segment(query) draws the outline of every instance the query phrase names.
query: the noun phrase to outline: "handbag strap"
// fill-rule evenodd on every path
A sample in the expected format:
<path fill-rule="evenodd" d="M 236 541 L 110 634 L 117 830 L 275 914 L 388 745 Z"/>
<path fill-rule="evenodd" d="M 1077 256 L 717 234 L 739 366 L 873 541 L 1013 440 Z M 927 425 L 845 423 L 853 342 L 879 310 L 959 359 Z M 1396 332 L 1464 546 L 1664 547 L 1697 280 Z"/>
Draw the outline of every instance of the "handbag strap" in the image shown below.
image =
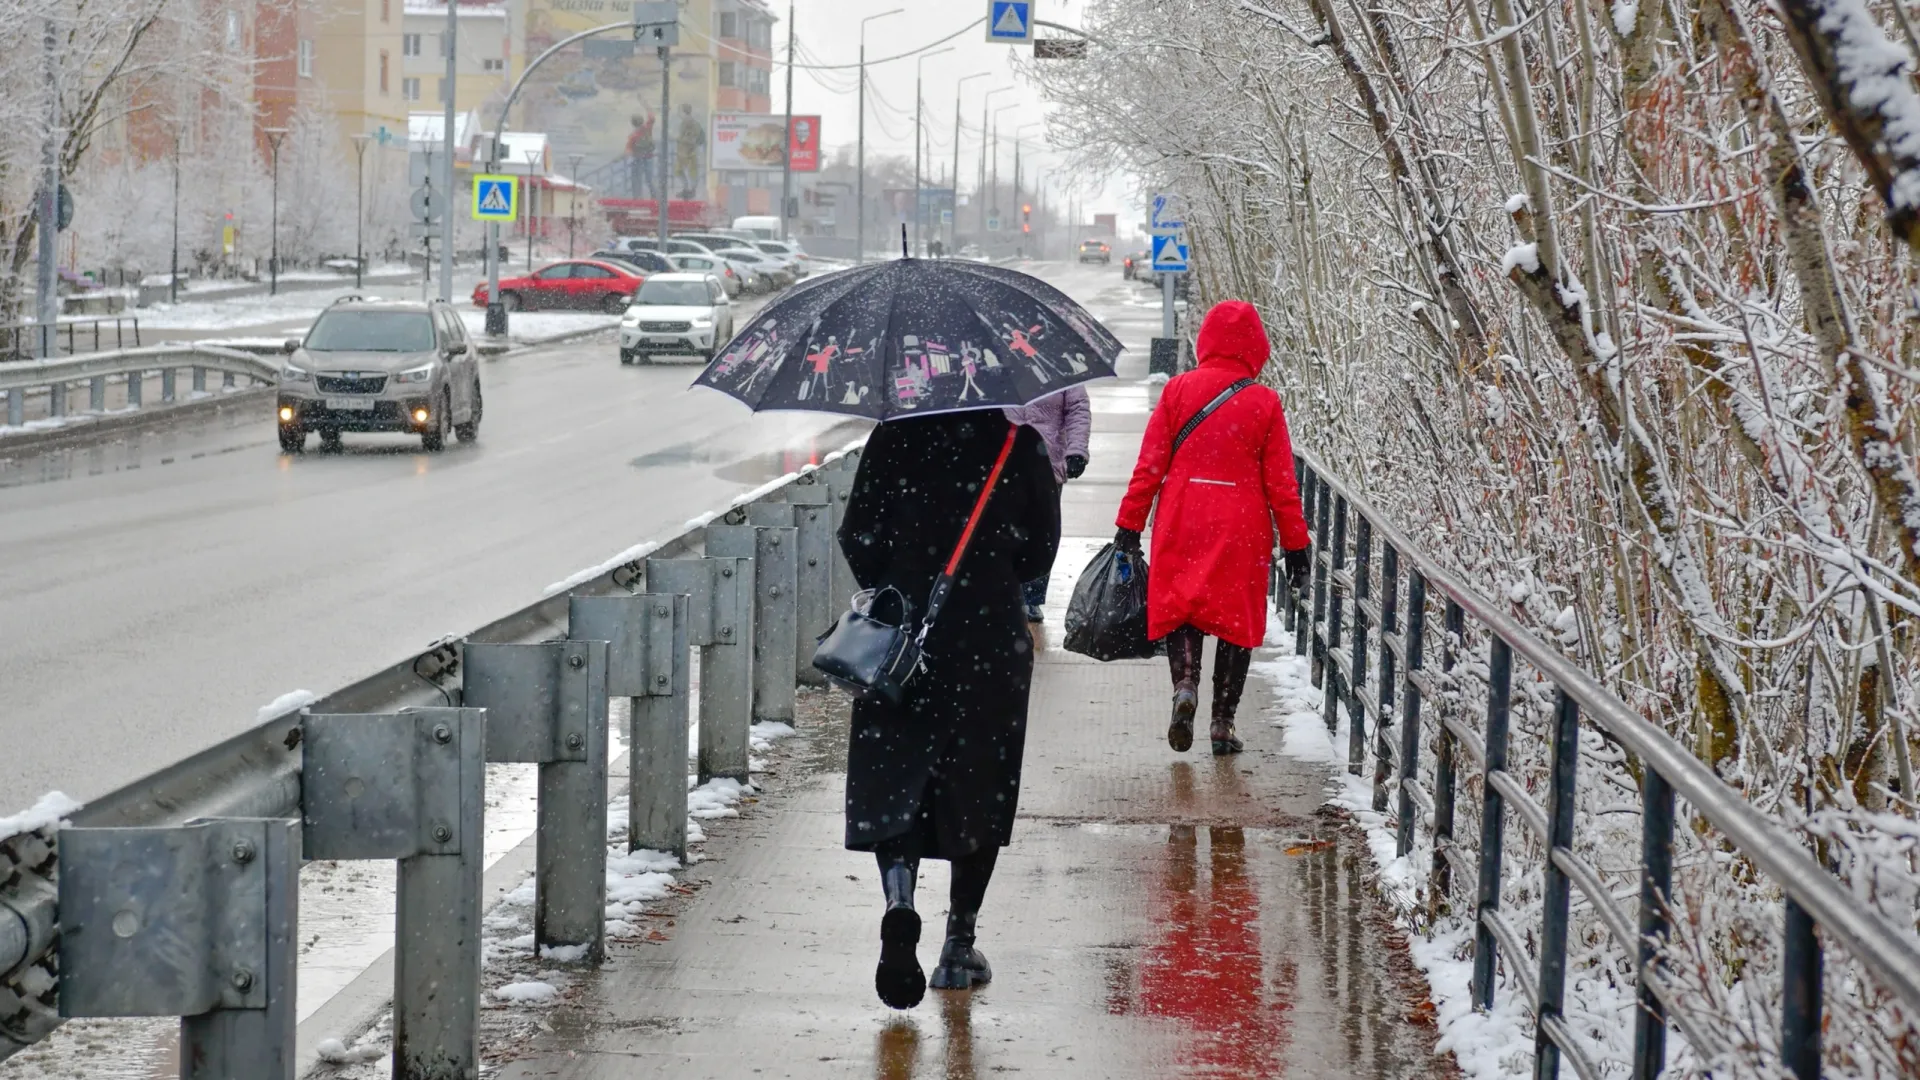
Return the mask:
<path fill-rule="evenodd" d="M 951 590 L 953 579 L 982 517 L 990 497 L 1010 457 L 1018 432 L 1018 425 L 1010 425 L 1003 446 L 976 500 L 971 513 L 952 554 L 941 573 L 934 582 L 919 635 L 922 640 L 937 618 Z"/>
<path fill-rule="evenodd" d="M 1172 461 L 1184 442 L 1189 438 L 1200 424 L 1237 394 L 1255 384 L 1255 379 L 1247 378 L 1231 384 L 1189 419 L 1176 436 L 1169 451 L 1166 472 L 1170 473 Z"/>

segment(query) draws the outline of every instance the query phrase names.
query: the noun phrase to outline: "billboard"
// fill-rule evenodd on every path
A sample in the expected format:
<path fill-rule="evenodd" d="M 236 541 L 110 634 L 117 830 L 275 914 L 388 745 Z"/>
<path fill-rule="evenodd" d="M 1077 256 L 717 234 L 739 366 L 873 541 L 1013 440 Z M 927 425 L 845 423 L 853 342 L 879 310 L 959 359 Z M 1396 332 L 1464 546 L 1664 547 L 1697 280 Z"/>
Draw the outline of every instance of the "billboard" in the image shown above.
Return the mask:
<path fill-rule="evenodd" d="M 712 125 L 711 167 L 722 170 L 779 170 L 785 167 L 787 155 L 791 155 L 793 171 L 800 173 L 818 172 L 820 167 L 820 118 L 816 116 L 794 116 L 791 129 L 783 139 L 784 115 L 715 113 Z"/>

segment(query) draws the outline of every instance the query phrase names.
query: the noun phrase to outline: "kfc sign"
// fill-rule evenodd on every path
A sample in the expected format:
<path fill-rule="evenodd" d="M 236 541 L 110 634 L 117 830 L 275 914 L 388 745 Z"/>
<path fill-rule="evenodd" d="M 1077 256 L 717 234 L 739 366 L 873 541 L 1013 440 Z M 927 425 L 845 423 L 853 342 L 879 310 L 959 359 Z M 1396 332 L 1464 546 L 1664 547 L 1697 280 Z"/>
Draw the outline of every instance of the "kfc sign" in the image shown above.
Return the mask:
<path fill-rule="evenodd" d="M 793 172 L 808 173 L 819 172 L 821 165 L 820 116 L 793 116 L 789 133 L 789 158 Z"/>

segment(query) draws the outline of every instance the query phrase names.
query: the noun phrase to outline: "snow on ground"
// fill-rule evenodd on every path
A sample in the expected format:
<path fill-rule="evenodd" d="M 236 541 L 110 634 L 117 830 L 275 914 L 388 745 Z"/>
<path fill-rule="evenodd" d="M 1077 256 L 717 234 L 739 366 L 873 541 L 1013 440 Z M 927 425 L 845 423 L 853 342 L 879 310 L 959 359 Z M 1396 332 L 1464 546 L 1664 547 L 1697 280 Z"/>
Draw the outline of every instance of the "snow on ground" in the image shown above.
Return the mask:
<path fill-rule="evenodd" d="M 513 1004 L 528 1005 L 549 1005 L 558 997 L 558 990 L 550 983 L 537 981 L 514 982 L 493 991 L 494 998 Z"/>
<path fill-rule="evenodd" d="M 81 808 L 82 804 L 62 792 L 54 791 L 41 796 L 28 810 L 10 816 L 0 817 L 0 841 L 22 833 L 59 825 L 61 820 Z"/>
<path fill-rule="evenodd" d="M 619 326 L 620 316 L 594 312 L 516 312 L 509 315 L 509 340 L 515 342 L 532 342 L 562 334 L 614 329 Z M 485 333 L 485 310 L 462 306 L 460 313 L 467 332 L 479 341 Z"/>
<path fill-rule="evenodd" d="M 137 314 L 143 329 L 201 331 L 224 330 L 311 319 L 337 298 L 355 293 L 349 283 L 344 288 L 308 290 L 276 296 L 227 297 L 198 301 L 187 300 L 177 304 L 158 304 Z"/>
<path fill-rule="evenodd" d="M 257 711 L 257 722 L 264 723 L 282 715 L 305 707 L 318 700 L 318 695 L 309 690 L 297 689 L 281 695 Z"/>

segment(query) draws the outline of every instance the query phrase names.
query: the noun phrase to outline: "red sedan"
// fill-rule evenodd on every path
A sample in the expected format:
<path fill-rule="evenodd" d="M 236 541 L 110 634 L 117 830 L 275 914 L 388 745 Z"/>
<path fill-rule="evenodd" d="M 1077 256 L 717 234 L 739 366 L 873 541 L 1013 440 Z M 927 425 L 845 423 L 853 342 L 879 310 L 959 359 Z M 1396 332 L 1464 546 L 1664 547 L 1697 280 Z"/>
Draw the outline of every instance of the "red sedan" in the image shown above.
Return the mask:
<path fill-rule="evenodd" d="M 550 264 L 529 275 L 500 280 L 501 303 L 510 311 L 548 309 L 600 310 L 612 314 L 622 314 L 631 303 L 633 295 L 645 281 L 645 276 L 631 267 L 609 261 L 587 260 L 570 260 Z M 476 307 L 485 307 L 488 301 L 487 287 L 484 283 L 476 287 L 472 298 Z"/>

